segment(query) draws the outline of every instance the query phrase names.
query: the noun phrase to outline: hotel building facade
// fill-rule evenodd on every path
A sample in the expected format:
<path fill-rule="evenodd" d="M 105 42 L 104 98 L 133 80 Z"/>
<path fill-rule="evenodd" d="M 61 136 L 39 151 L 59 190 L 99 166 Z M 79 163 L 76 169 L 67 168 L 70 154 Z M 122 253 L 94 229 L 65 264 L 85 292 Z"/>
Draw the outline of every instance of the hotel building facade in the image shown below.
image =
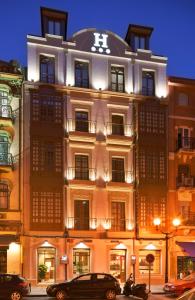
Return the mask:
<path fill-rule="evenodd" d="M 155 258 L 152 268 L 152 283 L 164 283 L 166 278 L 177 278 L 184 269 L 186 264 L 183 243 L 188 238 L 191 243 L 193 239 L 193 223 L 183 225 L 188 220 L 187 213 L 193 219 L 193 183 L 193 166 L 193 149 L 181 146 L 186 143 L 186 128 L 189 128 L 189 146 L 193 135 L 193 82 L 176 78 L 166 78 L 167 58 L 151 53 L 150 40 L 153 28 L 129 24 L 125 40 L 113 32 L 91 28 L 80 30 L 67 40 L 68 13 L 41 7 L 41 36 L 27 35 L 28 67 L 27 79 L 23 84 L 21 108 L 21 170 L 19 187 L 22 206 L 20 243 L 22 244 L 21 257 L 22 274 L 34 284 L 40 283 L 39 265 L 47 265 L 45 283 L 64 280 L 85 272 L 108 272 L 115 276 L 123 283 L 132 271 L 137 282 L 148 282 L 148 266 L 145 255 L 152 253 Z M 182 225 L 176 231 L 170 223 L 176 216 L 183 216 Z M 191 106 L 176 103 L 185 103 L 188 93 L 190 89 Z M 158 217 L 162 220 L 160 226 L 154 226 L 153 220 Z"/>
<path fill-rule="evenodd" d="M 84 272 L 94 271 L 109 272 L 124 282 L 128 274 L 132 272 L 134 255 L 136 257 L 135 274 L 136 280 L 146 281 L 148 273 L 145 257 L 151 249 L 155 255 L 154 274 L 154 282 L 164 282 L 164 241 L 156 238 L 157 233 L 153 224 L 152 216 L 160 216 L 165 226 L 167 183 L 167 150 L 166 146 L 167 128 L 167 83 L 166 72 L 167 58 L 153 54 L 149 46 L 152 28 L 133 25 L 129 26 L 125 40 L 112 32 L 93 29 L 84 29 L 74 34 L 70 39 L 66 39 L 67 13 L 41 8 L 42 37 L 28 35 L 28 78 L 23 87 L 23 182 L 21 187 L 24 201 L 24 235 L 23 239 L 24 253 L 24 275 L 34 283 L 38 282 L 38 266 L 44 263 L 47 267 L 46 281 L 60 281 Z"/>

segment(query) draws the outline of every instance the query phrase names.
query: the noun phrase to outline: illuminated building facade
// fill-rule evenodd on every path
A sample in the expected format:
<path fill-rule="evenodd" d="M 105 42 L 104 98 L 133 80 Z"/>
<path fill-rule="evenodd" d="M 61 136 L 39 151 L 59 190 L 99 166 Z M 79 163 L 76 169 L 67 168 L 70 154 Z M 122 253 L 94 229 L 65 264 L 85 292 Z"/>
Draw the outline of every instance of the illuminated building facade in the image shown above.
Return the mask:
<path fill-rule="evenodd" d="M 170 238 L 170 278 L 180 278 L 195 270 L 195 247 L 194 238 L 195 234 L 194 230 L 195 222 L 195 143 L 195 108 L 194 104 L 195 86 L 195 80 L 175 77 L 168 77 L 169 93 L 169 120 L 168 124 L 169 138 L 169 150 L 168 161 L 169 169 L 168 198 L 169 213 L 166 218 L 170 221 L 173 216 L 180 216 L 181 220 L 181 225 L 178 229 Z"/>
<path fill-rule="evenodd" d="M 19 66 L 16 61 L 4 62 L 6 61 L 0 61 L 0 272 L 18 273 L 22 273 L 22 250 L 20 238 L 22 231 L 21 221 L 22 217 L 21 211 L 22 205 L 19 188 L 20 174 L 20 126 L 21 91 L 23 77 Z"/>
<path fill-rule="evenodd" d="M 24 85 L 22 147 L 23 145 L 22 178 L 25 183 L 21 186 L 24 203 L 24 275 L 34 284 L 39 283 L 38 268 L 43 263 L 47 266 L 45 282 L 60 281 L 84 272 L 102 271 L 111 273 L 123 282 L 132 270 L 132 254 L 137 256 L 135 272 L 137 281 L 146 281 L 148 274 L 145 257 L 149 250 L 155 254 L 153 277 L 154 283 L 164 282 L 164 240 L 158 238 L 151 216 L 160 216 L 165 224 L 167 185 L 167 150 L 166 146 L 167 128 L 167 98 L 166 57 L 154 55 L 150 49 L 149 44 L 152 28 L 134 25 L 129 26 L 125 40 L 111 31 L 100 31 L 92 28 L 80 30 L 67 40 L 66 34 L 68 13 L 42 8 L 41 12 L 42 24 L 42 37 L 28 35 L 28 77 Z"/>

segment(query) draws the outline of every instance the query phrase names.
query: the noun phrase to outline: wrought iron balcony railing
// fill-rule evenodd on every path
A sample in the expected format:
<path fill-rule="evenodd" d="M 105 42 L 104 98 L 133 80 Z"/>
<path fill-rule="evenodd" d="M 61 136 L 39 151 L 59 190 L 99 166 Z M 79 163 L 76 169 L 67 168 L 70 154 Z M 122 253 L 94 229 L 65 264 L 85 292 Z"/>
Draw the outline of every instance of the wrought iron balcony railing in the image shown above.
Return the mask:
<path fill-rule="evenodd" d="M 0 153 L 0 166 L 12 166 L 13 164 L 13 157 L 11 153 Z"/>
<path fill-rule="evenodd" d="M 90 120 L 74 119 L 68 119 L 67 126 L 67 131 L 70 132 L 76 131 L 83 132 L 96 133 L 96 122 Z"/>
<path fill-rule="evenodd" d="M 96 178 L 96 169 L 92 168 L 81 168 L 69 167 L 67 173 L 67 179 L 70 180 L 74 179 L 79 180 L 89 180 L 94 181 Z"/>
<path fill-rule="evenodd" d="M 133 134 L 133 125 L 131 124 L 120 124 L 108 122 L 106 125 L 106 134 L 108 135 L 125 136 L 132 136 Z"/>
<path fill-rule="evenodd" d="M 133 181 L 133 173 L 132 171 L 118 170 L 112 170 L 112 176 L 111 181 L 114 182 L 123 182 L 132 183 Z"/>
<path fill-rule="evenodd" d="M 177 188 L 184 187 L 195 187 L 195 177 L 190 176 L 188 177 L 184 177 L 180 178 L 182 177 L 177 177 L 177 182 L 176 180 Z"/>
<path fill-rule="evenodd" d="M 112 218 L 96 219 L 98 218 L 80 218 L 68 217 L 66 221 L 66 225 L 67 229 L 82 230 L 98 230 L 102 231 L 106 230 L 115 231 L 128 231 L 133 229 L 133 223 L 131 220 L 127 219 L 120 219 L 120 217 L 116 219 Z"/>
<path fill-rule="evenodd" d="M 188 137 L 185 137 L 178 139 L 176 145 L 176 149 L 179 150 L 181 149 L 186 150 L 195 150 L 195 138 Z"/>

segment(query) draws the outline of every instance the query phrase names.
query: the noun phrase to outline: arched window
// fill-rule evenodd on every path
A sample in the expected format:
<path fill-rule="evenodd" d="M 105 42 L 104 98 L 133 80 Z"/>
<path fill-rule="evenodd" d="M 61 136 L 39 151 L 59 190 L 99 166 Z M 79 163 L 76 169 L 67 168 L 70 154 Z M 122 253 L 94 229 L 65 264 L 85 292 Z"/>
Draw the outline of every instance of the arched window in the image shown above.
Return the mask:
<path fill-rule="evenodd" d="M 0 182 L 0 209 L 2 210 L 6 209 L 5 210 L 9 208 L 9 203 L 10 191 L 8 183 L 1 181 Z"/>

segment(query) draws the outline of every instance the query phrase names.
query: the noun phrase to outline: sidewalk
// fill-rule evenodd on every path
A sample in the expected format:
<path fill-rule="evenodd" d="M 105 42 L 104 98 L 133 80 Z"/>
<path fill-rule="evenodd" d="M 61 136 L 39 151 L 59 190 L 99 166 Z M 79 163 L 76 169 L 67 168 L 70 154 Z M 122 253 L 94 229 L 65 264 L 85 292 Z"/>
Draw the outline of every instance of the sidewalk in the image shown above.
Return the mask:
<path fill-rule="evenodd" d="M 47 295 L 46 292 L 46 287 L 48 286 L 33 286 L 31 287 L 31 291 L 30 295 L 27 296 L 30 297 L 37 297 L 35 296 L 43 297 Z M 164 294 L 163 287 L 162 285 L 151 285 L 151 293 L 154 294 Z M 147 288 L 148 290 L 148 285 Z"/>

